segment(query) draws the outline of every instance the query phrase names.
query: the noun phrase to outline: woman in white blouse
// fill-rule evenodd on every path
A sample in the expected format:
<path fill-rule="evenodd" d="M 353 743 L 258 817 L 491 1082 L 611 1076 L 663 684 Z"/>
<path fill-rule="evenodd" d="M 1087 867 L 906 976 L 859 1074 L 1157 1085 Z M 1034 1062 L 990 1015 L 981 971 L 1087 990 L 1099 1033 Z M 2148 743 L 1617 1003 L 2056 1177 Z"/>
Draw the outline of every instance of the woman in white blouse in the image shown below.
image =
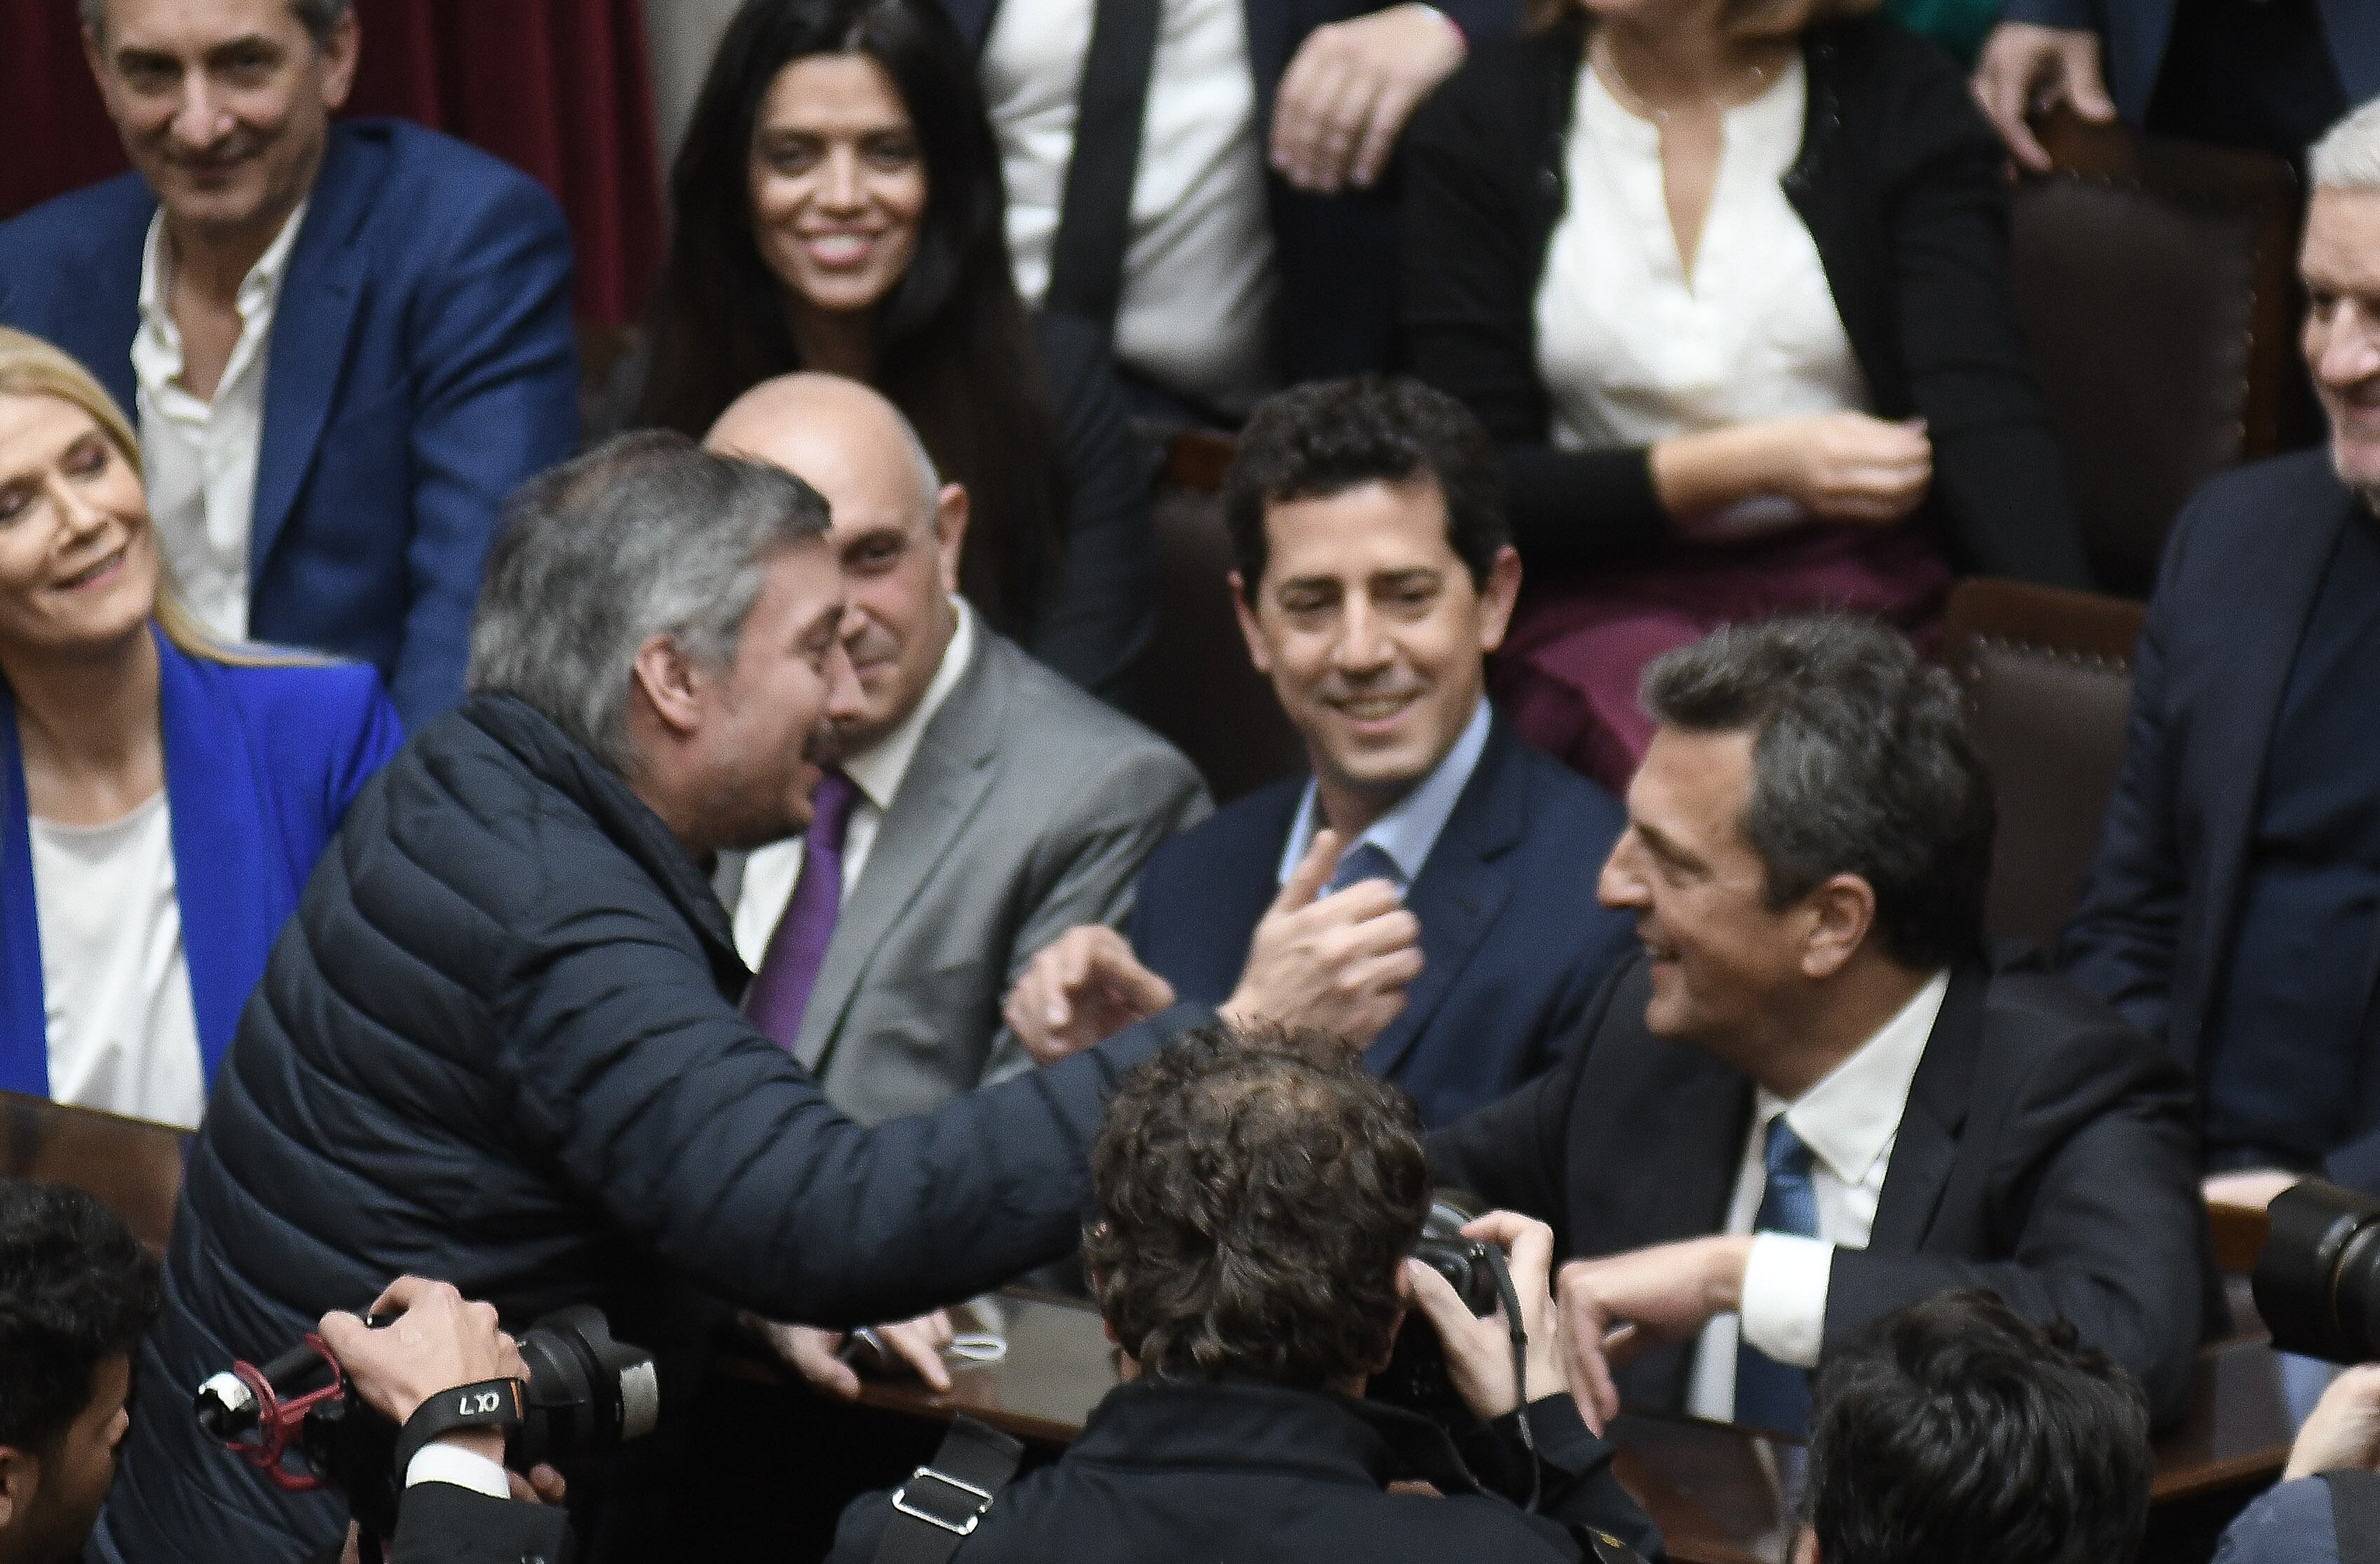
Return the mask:
<path fill-rule="evenodd" d="M 263 972 L 272 940 L 357 790 L 399 743 L 396 717 L 372 669 L 210 643 L 167 587 L 130 424 L 96 381 L 57 348 L 0 328 L 0 1088 L 194 1127 L 241 1010 Z"/>
<path fill-rule="evenodd" d="M 1645 661 L 1729 620 L 1823 607 L 1851 608 L 1917 630 L 1934 618 L 1954 568 L 2074 587 L 2089 580 L 2046 409 L 2026 367 L 2007 282 L 2003 153 L 1947 55 L 1869 13 L 1875 0 L 1544 0 L 1523 38 L 1482 46 L 1418 121 L 1407 147 L 1406 328 L 1415 371 L 1470 404 L 1503 447 L 1514 531 L 1532 581 L 1496 673 L 1496 693 L 1528 736 L 1613 787 L 1623 786 L 1650 734 L 1634 692 Z"/>

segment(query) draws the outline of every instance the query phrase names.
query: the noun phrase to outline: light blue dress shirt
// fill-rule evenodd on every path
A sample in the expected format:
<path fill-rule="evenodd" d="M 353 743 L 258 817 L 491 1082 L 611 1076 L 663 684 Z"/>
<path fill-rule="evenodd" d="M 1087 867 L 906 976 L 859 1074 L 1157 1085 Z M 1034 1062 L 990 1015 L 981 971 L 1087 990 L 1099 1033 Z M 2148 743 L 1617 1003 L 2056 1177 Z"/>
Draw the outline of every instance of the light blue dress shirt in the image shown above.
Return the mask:
<path fill-rule="evenodd" d="M 1384 853 L 1398 871 L 1397 889 L 1401 896 L 1420 872 L 1483 754 L 1490 725 L 1490 705 L 1483 695 L 1457 741 L 1431 771 L 1390 809 L 1342 850 L 1342 855 L 1367 843 Z M 1289 832 L 1277 874 L 1277 883 L 1285 885 L 1309 849 L 1319 824 L 1318 783 L 1310 779 Z"/>

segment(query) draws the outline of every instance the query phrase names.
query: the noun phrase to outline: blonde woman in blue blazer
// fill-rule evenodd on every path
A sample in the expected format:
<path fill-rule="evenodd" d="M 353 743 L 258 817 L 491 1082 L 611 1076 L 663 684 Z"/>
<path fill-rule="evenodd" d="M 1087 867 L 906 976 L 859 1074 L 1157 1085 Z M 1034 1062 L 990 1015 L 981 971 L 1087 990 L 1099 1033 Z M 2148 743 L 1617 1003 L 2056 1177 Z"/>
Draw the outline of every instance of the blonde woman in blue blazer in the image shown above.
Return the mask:
<path fill-rule="evenodd" d="M 0 1088 L 194 1127 L 238 1015 L 309 874 L 360 786 L 398 746 L 399 722 L 373 669 L 212 644 L 174 598 L 146 502 L 136 438 L 121 408 L 75 360 L 39 339 L 0 327 Z"/>

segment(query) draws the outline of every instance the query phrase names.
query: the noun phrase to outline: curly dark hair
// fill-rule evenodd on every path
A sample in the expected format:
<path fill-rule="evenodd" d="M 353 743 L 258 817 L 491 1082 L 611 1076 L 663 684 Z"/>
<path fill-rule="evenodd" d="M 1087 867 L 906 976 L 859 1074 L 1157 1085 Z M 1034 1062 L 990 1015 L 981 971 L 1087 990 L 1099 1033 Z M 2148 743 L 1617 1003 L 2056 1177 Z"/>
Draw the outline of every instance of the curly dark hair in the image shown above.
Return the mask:
<path fill-rule="evenodd" d="M 48 1452 L 91 1403 L 96 1372 L 106 1360 L 130 1352 L 161 1307 L 157 1263 L 115 1214 L 82 1190 L 21 1180 L 0 1180 L 0 1444 L 39 1454 Z"/>
<path fill-rule="evenodd" d="M 1417 1115 L 1408 1097 L 1369 1074 L 1343 1042 L 1318 1033 L 1213 1025 L 1195 1030 L 1130 1073 L 1120 1085 L 1091 1154 L 1097 1219 L 1085 1232 L 1084 1254 L 1094 1292 L 1120 1346 L 1154 1379 L 1210 1380 L 1229 1374 L 1312 1388 L 1374 1370 L 1391 1343 L 1402 1305 L 1397 1286 L 1400 1262 L 1418 1238 L 1431 1191 Z"/>
<path fill-rule="evenodd" d="M 1268 556 L 1265 515 L 1269 505 L 1334 495 L 1369 482 L 1401 483 L 1422 475 L 1434 479 L 1445 503 L 1449 545 L 1463 563 L 1475 587 L 1483 588 L 1499 552 L 1511 542 L 1501 467 L 1493 443 L 1475 416 L 1461 402 L 1412 378 L 1368 375 L 1305 384 L 1274 394 L 1258 405 L 1242 431 L 1223 486 L 1222 502 L 1245 597 L 1253 604 Z"/>
<path fill-rule="evenodd" d="M 1655 660 L 1642 677 L 1642 704 L 1658 722 L 1691 733 L 1750 733 L 1754 778 L 1741 830 L 1764 864 L 1767 903 L 1781 910 L 1840 872 L 1861 876 L 1876 894 L 1876 931 L 1890 956 L 1921 971 L 1973 958 L 1984 949 L 1984 912 L 1996 830 L 1996 807 L 1988 773 L 1968 734 L 1962 703 L 1952 675 L 1922 661 L 1903 636 L 1884 625 L 1844 614 L 1813 614 L 1734 624 Z"/>
<path fill-rule="evenodd" d="M 2143 1391 L 2106 1352 L 2082 1343 L 2070 1322 L 2034 1325 L 1988 1291 L 1943 1293 L 1888 1314 L 1827 1361 L 1816 1380 L 1807 1488 L 1810 1517 L 1825 1564 L 1984 1564 L 1985 1560 L 2022 1559 L 2031 1564 L 2124 1564 L 2138 1554 L 2148 1514 L 2152 1466 L 2147 1400 Z"/>

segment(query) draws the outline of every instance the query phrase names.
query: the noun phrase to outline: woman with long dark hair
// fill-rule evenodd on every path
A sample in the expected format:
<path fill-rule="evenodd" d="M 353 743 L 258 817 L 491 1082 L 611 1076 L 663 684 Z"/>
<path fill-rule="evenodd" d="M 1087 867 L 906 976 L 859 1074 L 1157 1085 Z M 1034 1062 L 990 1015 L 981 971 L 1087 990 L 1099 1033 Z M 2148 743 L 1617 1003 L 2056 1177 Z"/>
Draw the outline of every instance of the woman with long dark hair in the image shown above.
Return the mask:
<path fill-rule="evenodd" d="M 965 485 L 973 503 L 961 566 L 961 588 L 995 626 L 1081 685 L 1115 700 L 1152 629 L 1155 585 L 1148 520 L 1156 456 L 1135 434 L 1102 341 L 1094 329 L 1061 317 L 1028 318 L 1012 282 L 998 152 L 965 43 L 937 0 L 748 0 L 730 24 L 699 96 L 672 180 L 675 229 L 657 300 L 636 421 L 700 437 L 735 397 L 760 381 L 800 369 L 837 373 L 874 385 L 910 418 L 946 479 Z"/>

